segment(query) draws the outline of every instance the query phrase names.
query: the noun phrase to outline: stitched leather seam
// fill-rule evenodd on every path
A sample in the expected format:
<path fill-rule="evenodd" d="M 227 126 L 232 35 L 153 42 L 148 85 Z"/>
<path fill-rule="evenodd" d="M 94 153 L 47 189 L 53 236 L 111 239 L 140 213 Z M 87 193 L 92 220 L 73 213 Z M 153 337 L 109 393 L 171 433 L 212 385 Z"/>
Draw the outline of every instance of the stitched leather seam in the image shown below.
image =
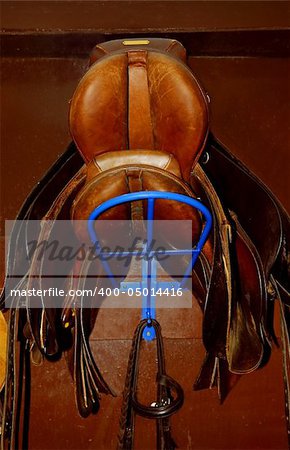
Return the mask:
<path fill-rule="evenodd" d="M 165 177 L 177 182 L 178 185 L 183 187 L 189 196 L 193 197 L 192 192 L 185 181 L 180 179 L 175 175 L 160 168 L 153 167 L 149 165 L 124 165 L 117 168 L 107 170 L 102 172 L 91 180 L 89 182 L 77 196 L 75 202 L 79 201 L 86 193 L 90 188 L 93 183 L 100 180 L 108 175 L 113 174 L 120 172 L 128 167 L 140 169 L 145 168 L 148 172 L 157 173 L 164 175 Z"/>
<path fill-rule="evenodd" d="M 168 158 L 167 162 L 163 168 L 164 168 L 164 170 L 168 169 L 169 166 L 172 160 L 172 156 L 174 155 L 170 154 L 168 157 Z"/>
<path fill-rule="evenodd" d="M 99 169 L 102 173 L 103 171 L 103 170 L 98 163 L 96 159 L 97 158 L 96 156 L 93 160 L 94 164 L 98 170 Z"/>

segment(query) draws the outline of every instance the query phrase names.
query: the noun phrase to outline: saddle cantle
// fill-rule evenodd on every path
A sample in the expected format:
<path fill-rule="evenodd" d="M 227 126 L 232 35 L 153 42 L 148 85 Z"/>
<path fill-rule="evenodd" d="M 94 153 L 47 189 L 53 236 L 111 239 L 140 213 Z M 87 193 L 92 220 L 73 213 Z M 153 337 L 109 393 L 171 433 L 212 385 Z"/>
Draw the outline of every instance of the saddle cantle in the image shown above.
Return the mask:
<path fill-rule="evenodd" d="M 206 354 L 200 373 L 194 384 L 194 390 L 217 386 L 220 399 L 224 400 L 241 375 L 249 373 L 265 365 L 270 357 L 272 342 L 276 342 L 273 324 L 273 303 L 275 298 L 280 299 L 285 348 L 289 341 L 289 217 L 268 189 L 220 144 L 209 131 L 209 117 L 207 95 L 187 65 L 185 48 L 174 39 L 111 40 L 94 48 L 90 57 L 90 67 L 79 83 L 70 104 L 69 123 L 73 143 L 34 190 L 19 213 L 20 220 L 42 219 L 38 242 L 49 239 L 58 219 L 69 219 L 77 241 L 89 242 L 88 229 L 79 221 L 87 221 L 92 210 L 106 201 L 120 195 L 142 191 L 159 191 L 172 192 L 200 199 L 210 209 L 213 219 L 213 228 L 192 273 L 192 291 L 203 311 L 203 338 Z M 28 297 L 25 310 L 16 310 L 19 297 L 12 298 L 5 391 L 2 442 L 13 448 L 16 412 L 14 403 L 19 377 L 14 369 L 16 337 L 15 328 L 19 327 L 19 338 L 35 363 L 43 356 L 52 361 L 66 352 L 69 367 L 75 383 L 76 402 L 80 413 L 84 418 L 100 408 L 100 393 L 114 394 L 99 371 L 90 347 L 89 339 L 97 312 L 90 308 L 75 307 L 75 297 L 63 304 L 62 311 L 46 307 L 44 299 L 40 299 L 41 308 L 32 308 Z M 192 241 L 195 245 L 204 226 L 200 213 L 188 206 L 172 200 L 156 200 L 155 218 L 161 220 L 190 220 L 192 224 Z M 122 220 L 141 221 L 146 217 L 146 202 L 141 200 L 116 206 L 103 213 L 99 219 L 106 221 Z M 7 269 L 8 274 L 27 258 L 27 229 L 19 223 L 12 232 L 11 241 L 21 243 L 19 250 L 10 250 Z M 36 249 L 26 275 L 18 284 L 23 288 L 41 288 L 43 260 Z M 87 257 L 82 264 L 75 261 L 65 282 L 65 287 L 84 287 L 90 270 L 90 262 Z M 172 273 L 171 261 L 162 261 L 163 270 Z M 261 223 L 271 223 L 267 233 L 261 231 Z M 163 238 L 170 244 L 171 229 Z M 3 291 L 0 304 L 4 306 L 5 296 Z M 36 272 L 40 275 L 36 278 L 31 276 Z M 178 233 L 183 236 L 182 225 Z"/>

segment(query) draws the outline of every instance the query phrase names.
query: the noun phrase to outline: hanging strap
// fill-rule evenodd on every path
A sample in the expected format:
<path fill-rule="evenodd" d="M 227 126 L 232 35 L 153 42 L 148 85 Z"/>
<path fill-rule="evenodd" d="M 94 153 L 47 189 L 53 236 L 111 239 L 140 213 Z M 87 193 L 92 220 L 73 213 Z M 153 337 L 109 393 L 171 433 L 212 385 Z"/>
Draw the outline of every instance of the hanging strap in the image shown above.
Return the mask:
<path fill-rule="evenodd" d="M 151 322 L 156 334 L 157 352 L 158 368 L 157 377 L 158 389 L 157 394 L 158 398 L 154 405 L 147 406 L 139 402 L 137 398 L 137 387 L 140 346 L 144 329 L 148 325 L 147 320 L 142 320 L 136 328 L 132 344 L 128 365 L 125 386 L 123 394 L 123 401 L 120 420 L 120 427 L 118 445 L 118 450 L 129 450 L 133 448 L 135 419 L 135 414 L 151 419 L 157 419 L 157 448 L 164 450 L 171 450 L 176 447 L 171 435 L 170 430 L 169 417 L 180 409 L 183 403 L 184 397 L 183 391 L 180 385 L 165 373 L 165 360 L 161 328 L 158 322 L 153 318 Z M 172 397 L 171 390 L 175 393 L 175 398 Z"/>

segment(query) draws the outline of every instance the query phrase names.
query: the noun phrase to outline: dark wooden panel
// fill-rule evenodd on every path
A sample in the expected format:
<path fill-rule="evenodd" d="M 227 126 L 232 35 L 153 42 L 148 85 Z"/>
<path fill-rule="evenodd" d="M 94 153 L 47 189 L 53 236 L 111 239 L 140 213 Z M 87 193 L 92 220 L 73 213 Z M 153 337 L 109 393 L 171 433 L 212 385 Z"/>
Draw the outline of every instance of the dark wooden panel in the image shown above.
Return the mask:
<path fill-rule="evenodd" d="M 189 32 L 170 32 L 158 31 L 154 32 L 154 36 L 174 38 L 183 43 L 189 55 L 196 56 L 268 56 L 277 57 L 290 55 L 290 30 L 271 30 L 250 30 L 242 31 L 238 30 L 222 31 L 197 31 L 193 33 Z M 44 32 L 34 31 L 30 33 L 8 32 L 2 34 L 2 56 L 11 57 L 15 56 L 30 57 L 87 57 L 94 45 L 110 39 L 122 39 L 132 36 L 137 37 L 148 36 L 148 32 L 136 33 L 131 30 L 119 33 L 114 32 L 110 35 L 93 30 L 83 30 L 71 32 Z"/>
<path fill-rule="evenodd" d="M 236 450 L 254 450 L 258 449 L 287 450 L 287 438 L 285 426 L 281 358 L 281 351 L 274 350 L 270 363 L 264 368 L 255 373 L 242 377 L 222 407 L 218 402 L 216 390 L 192 392 L 193 381 L 197 374 L 205 352 L 199 339 L 165 339 L 165 348 L 168 373 L 180 382 L 185 392 L 185 404 L 172 420 L 172 434 L 180 450 L 192 449 L 205 450 L 229 449 Z M 107 380 L 119 396 L 115 398 L 102 396 L 101 408 L 97 416 L 83 419 L 78 416 L 74 403 L 73 386 L 64 360 L 57 363 L 46 363 L 42 366 L 33 368 L 32 410 L 31 419 L 30 445 L 32 450 L 90 449 L 111 450 L 116 448 L 121 399 L 120 395 L 125 378 L 126 364 L 130 348 L 130 340 L 99 340 L 92 343 L 95 356 Z M 154 434 L 155 430 L 154 424 L 147 420 L 141 419 L 136 423 L 136 450 L 147 450 L 155 448 Z M 155 354 L 155 346 L 147 343 L 143 348 L 145 354 L 140 372 L 140 386 L 146 393 L 154 378 L 154 369 L 151 356 Z M 149 393 L 154 400 L 154 395 Z"/>
<path fill-rule="evenodd" d="M 189 31 L 209 29 L 213 30 L 236 29 L 249 29 L 282 28 L 289 27 L 289 2 L 285 1 L 197 1 L 132 1 L 37 1 L 20 1 L 2 2 L 2 27 L 7 30 L 36 30 L 40 31 L 49 30 L 75 30 L 79 29 L 103 30 L 107 32 L 132 30 L 149 32 L 158 30 L 169 31 Z"/>
<path fill-rule="evenodd" d="M 290 85 L 289 81 L 290 69 L 290 59 L 254 58 L 209 58 L 190 58 L 190 64 L 192 69 L 201 80 L 211 99 L 211 118 L 212 128 L 217 137 L 257 175 L 264 181 L 290 212 L 290 182 L 288 178 L 290 157 Z"/>

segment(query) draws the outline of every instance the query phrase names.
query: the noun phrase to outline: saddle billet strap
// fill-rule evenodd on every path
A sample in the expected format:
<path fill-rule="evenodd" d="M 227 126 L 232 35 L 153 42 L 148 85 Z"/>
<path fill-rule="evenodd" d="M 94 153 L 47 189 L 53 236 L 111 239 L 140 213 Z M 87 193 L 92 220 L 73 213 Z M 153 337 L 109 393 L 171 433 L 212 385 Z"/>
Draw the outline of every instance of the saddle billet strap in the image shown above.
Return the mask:
<path fill-rule="evenodd" d="M 93 378 L 89 370 L 89 365 L 86 364 L 86 359 L 84 353 L 83 340 L 80 328 L 81 327 L 80 322 L 81 321 L 79 311 L 76 314 L 74 337 L 74 353 L 75 357 L 74 362 L 74 378 L 76 402 L 79 412 L 82 417 L 88 417 L 89 414 L 98 412 L 99 406 L 99 401 L 100 397 L 98 387 L 94 385 Z"/>
<path fill-rule="evenodd" d="M 98 391 L 97 384 L 103 392 L 109 393 L 110 390 L 102 379 L 95 365 L 84 334 L 75 330 L 76 337 L 75 344 L 76 360 L 77 374 L 76 379 L 79 380 L 79 376 L 84 378 L 82 384 L 78 382 L 78 394 L 77 396 L 79 409 L 82 415 L 85 415 L 84 411 L 86 408 L 81 406 L 82 402 L 86 405 L 88 395 L 92 399 L 89 410 L 94 412 L 97 408 L 98 402 Z M 60 334 L 56 328 L 56 312 L 50 308 L 46 308 L 44 299 L 40 299 L 43 305 L 42 309 L 30 308 L 30 304 L 27 305 L 27 310 L 31 332 L 38 346 L 46 357 L 50 357 L 56 354 L 61 349 L 63 333 Z M 69 197 L 74 196 L 75 192 L 82 184 L 85 178 L 85 168 L 83 167 L 76 174 L 56 199 L 50 209 L 45 216 L 42 223 L 42 229 L 39 237 L 39 241 L 48 240 L 56 221 Z M 31 270 L 32 274 L 40 272 L 37 281 L 41 288 L 42 270 L 43 261 L 40 262 L 40 266 L 38 269 L 39 257 L 37 250 L 34 255 Z M 76 321 L 79 325 L 78 330 L 82 327 L 79 314 Z M 29 281 L 29 285 L 36 281 L 32 277 Z M 50 333 L 48 336 L 47 329 Z"/>
<path fill-rule="evenodd" d="M 232 295 L 231 267 L 229 263 L 229 240 L 231 232 L 231 227 L 227 220 L 224 221 L 225 228 L 223 238 L 219 237 L 222 230 L 218 226 L 219 222 L 213 205 L 213 198 L 205 191 L 204 176 L 200 168 L 196 167 L 194 175 L 191 179 L 191 184 L 197 193 L 212 212 L 213 222 L 212 233 L 212 260 L 210 277 L 208 281 L 205 303 L 203 309 L 203 340 L 207 353 L 204 360 L 199 374 L 193 385 L 193 390 L 198 390 L 210 388 L 217 385 L 221 402 L 225 399 L 221 395 L 227 396 L 226 385 L 223 375 L 219 377 L 218 367 L 221 360 L 226 362 L 227 335 L 229 320 L 230 303 Z M 228 258 L 223 257 L 223 250 Z M 233 375 L 228 371 L 230 379 Z M 195 173 L 200 171 L 200 177 Z"/>
<path fill-rule="evenodd" d="M 108 385 L 102 376 L 98 368 L 92 353 L 89 341 L 89 335 L 91 332 L 92 325 L 89 320 L 85 320 L 85 311 L 91 314 L 91 309 L 88 308 L 89 305 L 85 305 L 85 300 L 83 295 L 80 299 L 80 308 L 75 311 L 79 318 L 80 330 L 82 338 L 83 351 L 85 358 L 87 369 L 91 377 L 92 381 L 97 387 L 100 392 L 108 394 L 115 396 L 115 394 L 111 388 Z M 86 275 L 88 272 L 90 265 L 89 259 L 86 259 L 83 264 L 83 268 L 81 272 L 81 279 L 82 283 L 81 288 L 84 291 L 86 280 Z"/>
<path fill-rule="evenodd" d="M 226 346 L 232 298 L 232 267 L 230 257 L 230 245 L 232 237 L 231 225 L 226 216 L 215 192 L 209 183 L 207 178 L 198 163 L 195 168 L 191 182 L 195 190 L 212 212 L 213 218 L 213 251 L 211 275 L 207 291 L 207 295 L 204 309 L 203 326 L 203 341 L 207 351 L 221 357 L 226 358 Z"/>
<path fill-rule="evenodd" d="M 27 316 L 33 338 L 38 347 L 43 354 L 48 357 L 58 354 L 61 350 L 60 336 L 58 336 L 58 331 L 56 327 L 56 313 L 53 309 L 45 307 L 45 299 L 41 296 L 36 299 L 43 306 L 36 308 L 31 305 L 31 299 L 28 295 L 27 300 Z M 55 200 L 49 210 L 44 217 L 41 223 L 41 230 L 38 239 L 38 243 L 48 242 L 56 221 L 62 210 L 65 204 L 68 200 L 82 184 L 85 179 L 85 167 L 82 167 L 61 192 Z M 42 293 L 42 285 L 43 269 L 45 257 L 45 252 L 41 257 L 42 247 L 37 245 L 36 249 L 33 255 L 30 271 L 31 276 L 28 276 L 28 290 L 34 287 Z"/>
<path fill-rule="evenodd" d="M 150 419 L 157 419 L 157 448 L 168 450 L 174 448 L 174 442 L 170 436 L 169 417 L 180 409 L 183 403 L 184 397 L 183 391 L 180 385 L 174 380 L 166 374 L 163 344 L 160 325 L 155 319 L 151 319 L 151 324 L 154 328 L 156 335 L 157 348 L 158 370 L 157 378 L 158 388 L 158 398 L 155 406 L 146 406 L 139 402 L 137 398 L 137 392 L 138 370 L 140 347 L 143 331 L 148 324 L 147 320 L 142 320 L 137 327 L 134 334 L 128 365 L 125 386 L 123 394 L 123 401 L 120 419 L 120 429 L 119 434 L 118 449 L 124 449 L 128 450 L 133 447 L 134 433 L 134 416 L 137 414 Z M 174 400 L 171 395 L 171 390 L 175 391 L 176 397 Z"/>
<path fill-rule="evenodd" d="M 74 341 L 72 350 L 74 355 L 73 374 L 75 385 L 75 397 L 79 412 L 82 417 L 87 417 L 89 414 L 98 412 L 99 406 L 100 392 L 107 394 L 115 395 L 104 379 L 97 366 L 92 353 L 89 342 L 89 337 L 91 330 L 90 321 L 84 316 L 91 315 L 91 310 L 85 302 L 84 295 L 80 299 L 80 304 L 74 306 L 74 320 L 73 329 Z M 88 258 L 85 258 L 78 274 L 78 288 L 84 291 L 87 277 L 91 262 Z"/>

